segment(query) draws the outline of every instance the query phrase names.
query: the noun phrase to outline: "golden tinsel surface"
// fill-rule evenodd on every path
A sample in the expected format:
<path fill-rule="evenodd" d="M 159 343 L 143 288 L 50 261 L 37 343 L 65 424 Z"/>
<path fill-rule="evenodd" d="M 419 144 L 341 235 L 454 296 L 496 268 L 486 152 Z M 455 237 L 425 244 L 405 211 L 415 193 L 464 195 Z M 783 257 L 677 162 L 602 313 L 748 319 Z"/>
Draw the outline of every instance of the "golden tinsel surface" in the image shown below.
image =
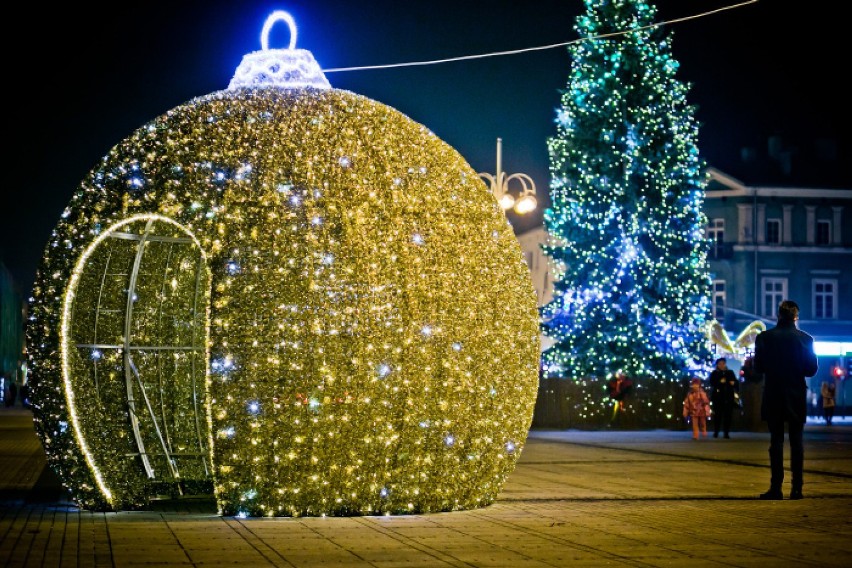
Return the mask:
<path fill-rule="evenodd" d="M 37 276 L 27 333 L 37 429 L 53 467 L 83 507 L 114 509 L 142 507 L 162 488 L 210 483 L 222 515 L 271 516 L 409 513 L 466 509 L 492 503 L 524 447 L 536 397 L 540 345 L 535 294 L 517 240 L 489 190 L 457 152 L 422 125 L 386 105 L 344 90 L 270 89 L 223 91 L 195 99 L 153 120 L 114 147 L 82 183 L 52 235 Z"/>

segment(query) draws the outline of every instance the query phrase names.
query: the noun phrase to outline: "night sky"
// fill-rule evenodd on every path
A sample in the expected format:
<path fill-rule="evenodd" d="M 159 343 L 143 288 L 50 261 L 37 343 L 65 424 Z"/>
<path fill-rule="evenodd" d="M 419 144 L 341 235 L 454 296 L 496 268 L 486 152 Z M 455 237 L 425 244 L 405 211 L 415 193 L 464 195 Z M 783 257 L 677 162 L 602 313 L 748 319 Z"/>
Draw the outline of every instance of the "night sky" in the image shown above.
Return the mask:
<path fill-rule="evenodd" d="M 584 9 L 581 0 L 429 0 L 344 2 L 336 0 L 225 1 L 113 2 L 106 11 L 85 3 L 67 3 L 50 12 L 41 4 L 20 5 L 15 20 L 6 24 L 26 30 L 30 38 L 11 47 L 6 39 L 7 137 L 7 179 L 1 194 L 0 257 L 26 295 L 51 232 L 80 182 L 110 149 L 148 121 L 193 98 L 226 88 L 243 54 L 260 49 L 260 31 L 267 16 L 275 10 L 287 10 L 299 25 L 297 48 L 310 50 L 324 69 L 425 61 L 558 44 L 576 39 L 573 19 Z M 679 79 L 692 85 L 687 101 L 697 106 L 700 153 L 708 164 L 754 185 L 798 185 L 802 187 L 852 187 L 852 176 L 835 165 L 850 164 L 847 131 L 850 124 L 846 35 L 842 3 L 822 0 L 801 3 L 763 0 L 671 26 L 674 56 L 681 64 Z M 435 65 L 326 73 L 333 87 L 359 93 L 400 110 L 457 149 L 476 171 L 494 173 L 496 138 L 503 138 L 503 171 L 531 175 L 544 205 L 549 178 L 546 139 L 555 133 L 553 118 L 571 66 L 565 46 L 551 49 Z M 766 153 L 768 137 L 778 135 L 797 166 L 787 180 L 770 166 L 742 162 L 743 147 Z M 738 4 L 732 0 L 657 0 L 661 20 L 672 20 Z M 541 224 L 541 209 L 525 219 L 509 215 L 518 233 Z M 286 25 L 278 23 L 269 39 L 272 48 L 285 47 L 289 41 Z M 805 166 L 814 147 L 832 159 L 811 170 Z"/>

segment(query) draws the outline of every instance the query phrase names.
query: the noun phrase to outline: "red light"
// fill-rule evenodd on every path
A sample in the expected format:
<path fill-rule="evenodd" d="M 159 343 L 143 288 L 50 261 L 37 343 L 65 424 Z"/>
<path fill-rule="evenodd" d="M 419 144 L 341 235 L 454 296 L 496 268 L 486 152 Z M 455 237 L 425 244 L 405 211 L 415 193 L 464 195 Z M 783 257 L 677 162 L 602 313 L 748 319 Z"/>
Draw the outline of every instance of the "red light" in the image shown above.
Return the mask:
<path fill-rule="evenodd" d="M 834 376 L 839 377 L 843 377 L 845 373 L 844 369 L 842 367 L 836 366 L 833 368 L 833 372 Z"/>

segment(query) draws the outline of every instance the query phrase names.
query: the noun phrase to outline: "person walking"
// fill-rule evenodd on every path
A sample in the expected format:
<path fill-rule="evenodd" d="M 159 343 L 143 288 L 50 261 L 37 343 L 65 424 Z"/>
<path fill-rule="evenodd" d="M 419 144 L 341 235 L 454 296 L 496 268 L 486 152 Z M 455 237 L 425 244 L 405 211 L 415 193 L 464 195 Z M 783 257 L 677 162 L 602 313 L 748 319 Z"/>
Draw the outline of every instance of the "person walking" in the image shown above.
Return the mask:
<path fill-rule="evenodd" d="M 784 478 L 784 436 L 786 424 L 790 449 L 791 489 L 789 499 L 802 499 L 804 454 L 803 441 L 803 431 L 807 413 L 807 386 L 805 378 L 814 376 L 818 369 L 818 362 L 814 351 L 813 338 L 808 334 L 798 329 L 799 307 L 794 301 L 784 300 L 778 307 L 776 326 L 757 335 L 755 343 L 754 360 L 755 372 L 764 375 L 764 387 L 761 406 L 761 417 L 767 424 L 770 434 L 769 456 L 771 472 L 770 489 L 758 497 L 764 500 L 783 500 L 782 485 Z"/>
<path fill-rule="evenodd" d="M 624 410 L 626 397 L 631 394 L 633 383 L 621 370 L 608 381 L 607 387 L 609 397 L 614 401 L 613 412 L 610 421 L 609 427 L 620 426 L 620 417 Z"/>
<path fill-rule="evenodd" d="M 4 386 L 4 405 L 8 408 L 14 406 L 17 395 L 17 385 L 11 378 L 3 374 L 0 374 L 0 381 Z"/>
<path fill-rule="evenodd" d="M 710 406 L 710 401 L 705 391 L 701 385 L 701 380 L 694 377 L 691 381 L 690 390 L 687 394 L 683 402 L 683 417 L 691 422 L 694 440 L 698 440 L 700 434 L 707 438 L 707 433 L 706 422 L 711 413 Z"/>
<path fill-rule="evenodd" d="M 13 407 L 15 406 L 17 398 L 18 388 L 16 383 L 13 379 L 9 385 L 9 391 L 8 406 Z"/>
<path fill-rule="evenodd" d="M 715 415 L 713 433 L 714 438 L 718 438 L 721 429 L 724 434 L 724 438 L 730 438 L 730 433 L 733 409 L 740 407 L 737 401 L 739 394 L 739 382 L 733 371 L 727 367 L 726 357 L 716 359 L 715 368 L 709 376 L 710 394 L 713 411 Z"/>
<path fill-rule="evenodd" d="M 833 379 L 829 381 L 822 382 L 821 387 L 822 407 L 823 415 L 827 425 L 831 426 L 832 424 L 835 408 L 835 403 L 836 387 Z"/>

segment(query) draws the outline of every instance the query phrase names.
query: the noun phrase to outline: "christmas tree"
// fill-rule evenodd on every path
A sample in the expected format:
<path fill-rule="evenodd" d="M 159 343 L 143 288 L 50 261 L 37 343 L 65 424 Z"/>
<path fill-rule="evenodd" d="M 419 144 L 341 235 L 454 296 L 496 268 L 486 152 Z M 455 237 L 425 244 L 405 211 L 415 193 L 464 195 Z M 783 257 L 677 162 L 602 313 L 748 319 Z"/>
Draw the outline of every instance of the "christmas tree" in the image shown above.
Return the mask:
<path fill-rule="evenodd" d="M 709 357 L 702 328 L 709 313 L 709 277 L 706 261 L 707 242 L 703 233 L 704 164 L 697 149 L 698 126 L 686 97 L 689 86 L 675 78 L 679 65 L 671 54 L 671 36 L 655 25 L 656 9 L 642 0 L 585 0 L 586 11 L 577 18 L 575 29 L 583 40 L 568 47 L 573 61 L 567 88 L 563 91 L 556 119 L 558 133 L 549 140 L 552 206 L 545 212 L 545 226 L 553 241 L 544 248 L 555 269 L 555 300 L 541 308 L 543 332 L 555 342 L 542 356 L 545 376 L 578 379 L 604 379 L 622 373 L 632 377 L 679 382 Z"/>

